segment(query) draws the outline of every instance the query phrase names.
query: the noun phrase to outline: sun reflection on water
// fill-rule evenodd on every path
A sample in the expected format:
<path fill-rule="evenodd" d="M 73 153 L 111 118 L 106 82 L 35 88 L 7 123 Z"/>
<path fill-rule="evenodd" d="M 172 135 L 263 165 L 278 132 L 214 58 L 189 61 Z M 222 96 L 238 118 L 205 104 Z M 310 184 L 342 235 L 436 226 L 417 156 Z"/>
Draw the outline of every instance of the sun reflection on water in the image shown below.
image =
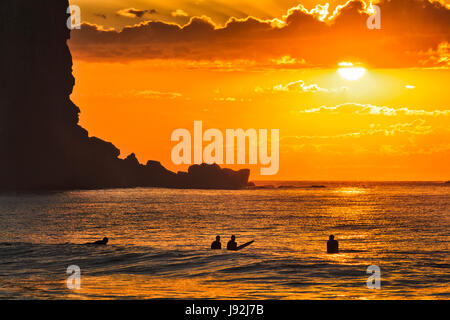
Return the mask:
<path fill-rule="evenodd" d="M 344 187 L 346 188 L 341 188 L 335 191 L 335 192 L 348 195 L 354 195 L 366 193 L 366 192 L 363 188 L 353 187 Z"/>

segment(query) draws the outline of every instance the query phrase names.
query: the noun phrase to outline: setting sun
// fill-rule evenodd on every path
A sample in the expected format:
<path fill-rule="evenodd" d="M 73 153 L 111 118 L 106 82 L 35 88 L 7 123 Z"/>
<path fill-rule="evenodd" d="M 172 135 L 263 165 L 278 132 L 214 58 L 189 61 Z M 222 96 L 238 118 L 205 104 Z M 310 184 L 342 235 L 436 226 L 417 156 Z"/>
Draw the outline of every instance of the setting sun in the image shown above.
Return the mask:
<path fill-rule="evenodd" d="M 339 75 L 346 80 L 353 81 L 357 80 L 364 76 L 366 69 L 362 67 L 356 67 L 351 63 L 345 62 L 341 62 L 343 63 L 339 63 L 340 68 L 338 70 Z"/>

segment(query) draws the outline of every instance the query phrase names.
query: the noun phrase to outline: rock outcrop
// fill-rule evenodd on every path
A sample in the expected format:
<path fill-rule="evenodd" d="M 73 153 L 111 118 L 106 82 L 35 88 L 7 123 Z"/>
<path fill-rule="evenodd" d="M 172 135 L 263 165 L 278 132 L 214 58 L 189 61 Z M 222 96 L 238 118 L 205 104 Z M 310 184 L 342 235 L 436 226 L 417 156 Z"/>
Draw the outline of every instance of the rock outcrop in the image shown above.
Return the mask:
<path fill-rule="evenodd" d="M 68 0 L 1 0 L 0 5 L 0 110 L 0 190 L 33 190 L 78 189 L 148 186 L 182 188 L 203 188 L 236 189 L 247 185 L 250 170 L 245 169 L 238 171 L 223 169 L 216 165 L 195 165 L 190 167 L 187 173 L 174 173 L 166 169 L 158 161 L 148 161 L 146 165 L 141 165 L 133 153 L 124 159 L 119 159 L 120 151 L 111 143 L 89 135 L 85 129 L 78 125 L 80 109 L 69 99 L 76 81 L 72 75 L 72 58 L 67 43 L 71 31 L 66 27 Z"/>

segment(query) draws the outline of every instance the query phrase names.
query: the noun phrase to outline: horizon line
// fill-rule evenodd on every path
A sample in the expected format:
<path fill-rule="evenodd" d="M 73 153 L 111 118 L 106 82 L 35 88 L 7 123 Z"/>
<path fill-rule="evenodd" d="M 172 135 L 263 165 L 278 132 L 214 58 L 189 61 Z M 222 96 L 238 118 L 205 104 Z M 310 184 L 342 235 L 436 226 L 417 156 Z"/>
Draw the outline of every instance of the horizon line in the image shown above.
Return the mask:
<path fill-rule="evenodd" d="M 450 179 L 448 180 L 322 180 L 318 179 L 320 180 L 249 180 L 249 182 L 443 182 L 445 183 L 450 181 Z"/>

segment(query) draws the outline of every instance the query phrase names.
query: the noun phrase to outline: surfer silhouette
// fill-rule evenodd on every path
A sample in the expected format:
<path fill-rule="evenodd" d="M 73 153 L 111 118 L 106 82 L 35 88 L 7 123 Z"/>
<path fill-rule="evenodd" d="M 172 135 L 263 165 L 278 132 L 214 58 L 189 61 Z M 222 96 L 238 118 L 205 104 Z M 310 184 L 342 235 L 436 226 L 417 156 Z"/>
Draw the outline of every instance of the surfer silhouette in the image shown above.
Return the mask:
<path fill-rule="evenodd" d="M 222 249 L 221 248 L 220 236 L 216 236 L 216 240 L 212 242 L 211 247 L 212 250 Z"/>
<path fill-rule="evenodd" d="M 327 242 L 327 253 L 338 253 L 339 251 L 339 245 L 338 241 L 334 239 L 334 235 L 330 235 L 329 238 L 329 240 Z"/>
<path fill-rule="evenodd" d="M 109 239 L 106 237 L 105 237 L 101 240 L 100 240 L 90 243 L 86 243 L 89 245 L 105 245 L 107 244 Z"/>
<path fill-rule="evenodd" d="M 235 236 L 233 235 L 232 234 L 231 239 L 227 244 L 227 250 L 237 250 L 237 244 L 235 240 Z"/>

